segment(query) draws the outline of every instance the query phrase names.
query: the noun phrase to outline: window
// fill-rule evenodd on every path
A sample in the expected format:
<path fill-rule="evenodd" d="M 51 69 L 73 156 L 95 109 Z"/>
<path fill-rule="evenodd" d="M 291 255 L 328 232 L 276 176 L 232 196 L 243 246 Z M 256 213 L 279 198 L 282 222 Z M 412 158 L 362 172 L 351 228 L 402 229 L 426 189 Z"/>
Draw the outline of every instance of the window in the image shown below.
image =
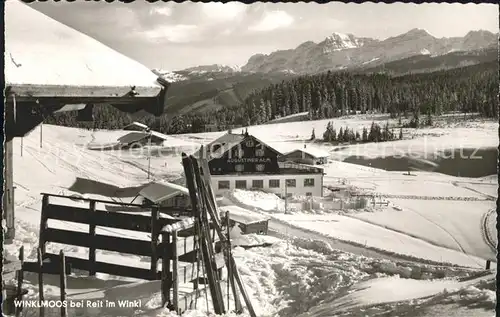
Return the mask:
<path fill-rule="evenodd" d="M 210 150 L 208 153 L 210 158 L 221 158 L 225 151 L 224 152 L 223 144 L 217 143 L 212 145 L 211 144 Z"/>
<path fill-rule="evenodd" d="M 247 184 L 246 180 L 236 180 L 235 184 L 235 188 L 238 189 L 245 189 L 247 188 Z"/>
<path fill-rule="evenodd" d="M 263 164 L 257 164 L 255 167 L 256 171 L 260 172 L 264 171 L 265 167 L 265 165 Z"/>
<path fill-rule="evenodd" d="M 253 140 L 250 140 L 246 141 L 245 145 L 247 146 L 245 147 L 254 147 L 254 142 Z"/>
<path fill-rule="evenodd" d="M 238 158 L 242 158 L 244 157 L 244 153 L 243 149 L 240 148 L 236 150 L 236 154 Z"/>
<path fill-rule="evenodd" d="M 264 187 L 263 182 L 263 180 L 252 180 L 252 188 L 262 188 Z"/>
<path fill-rule="evenodd" d="M 304 179 L 304 187 L 314 187 L 314 179 L 310 178 L 308 179 Z"/>
<path fill-rule="evenodd" d="M 292 193 L 287 193 L 286 196 L 288 198 L 292 197 Z"/>
<path fill-rule="evenodd" d="M 289 187 L 296 187 L 296 180 L 294 179 L 287 179 L 286 182 L 286 186 Z"/>
<path fill-rule="evenodd" d="M 279 188 L 280 186 L 280 180 L 278 179 L 273 179 L 269 180 L 269 187 L 272 188 Z"/>
<path fill-rule="evenodd" d="M 218 189 L 230 189 L 230 182 L 228 181 L 219 181 L 218 184 Z"/>
<path fill-rule="evenodd" d="M 312 196 L 312 192 L 306 192 L 306 196 L 308 197 Z"/>
<path fill-rule="evenodd" d="M 256 149 L 255 152 L 255 156 L 258 157 L 263 157 L 265 154 L 264 149 Z"/>
<path fill-rule="evenodd" d="M 214 144 L 212 148 L 212 151 L 210 152 L 216 152 L 223 146 L 220 144 Z"/>
<path fill-rule="evenodd" d="M 239 164 L 235 165 L 235 171 L 238 172 L 243 172 L 244 170 L 244 165 L 242 164 Z"/>
<path fill-rule="evenodd" d="M 223 170 L 221 168 L 213 167 L 212 170 L 212 172 L 217 173 L 215 172 L 220 172 Z"/>

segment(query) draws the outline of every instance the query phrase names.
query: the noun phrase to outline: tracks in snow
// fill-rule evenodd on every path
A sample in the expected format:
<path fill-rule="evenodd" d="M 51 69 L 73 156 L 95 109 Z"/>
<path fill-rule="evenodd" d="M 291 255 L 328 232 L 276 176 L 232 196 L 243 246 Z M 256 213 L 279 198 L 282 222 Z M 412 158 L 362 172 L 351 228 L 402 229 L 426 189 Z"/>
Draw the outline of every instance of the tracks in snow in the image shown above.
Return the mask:
<path fill-rule="evenodd" d="M 459 185 L 464 183 L 464 182 L 460 182 L 454 181 L 455 182 L 451 182 L 454 186 L 463 188 L 481 195 L 487 199 L 485 200 L 491 200 L 496 201 L 497 198 L 495 197 L 480 191 L 470 187 L 461 185 Z M 486 185 L 490 185 L 488 184 L 476 183 L 470 182 L 472 183 L 465 183 L 466 184 L 473 184 Z"/>
<path fill-rule="evenodd" d="M 483 238 L 488 246 L 489 246 L 493 253 L 497 253 L 497 244 L 490 229 L 490 225 L 489 225 L 492 218 L 495 214 L 495 209 L 491 209 L 486 213 L 483 216 L 481 224 L 481 231 L 483 235 Z"/>

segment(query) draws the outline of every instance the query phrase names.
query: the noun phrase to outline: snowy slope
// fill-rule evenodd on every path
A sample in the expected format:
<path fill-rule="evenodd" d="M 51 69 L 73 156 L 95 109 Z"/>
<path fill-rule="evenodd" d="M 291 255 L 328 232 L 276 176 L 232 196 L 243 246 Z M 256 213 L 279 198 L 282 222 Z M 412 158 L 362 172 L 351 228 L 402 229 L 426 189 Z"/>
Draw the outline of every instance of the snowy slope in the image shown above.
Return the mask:
<path fill-rule="evenodd" d="M 484 281 L 489 280 L 490 286 L 495 277 L 491 274 L 489 277 L 470 280 L 461 282 L 456 280 L 441 280 L 427 281 L 408 279 L 403 279 L 396 277 L 385 277 L 371 280 L 357 284 L 349 294 L 324 305 L 312 309 L 310 313 L 301 316 L 312 316 L 316 317 L 329 316 L 332 311 L 337 311 L 342 316 L 350 316 L 364 312 L 367 316 L 385 311 L 398 311 L 401 316 L 407 316 L 408 312 L 412 316 L 460 316 L 470 314 L 469 316 L 491 316 L 491 310 L 496 304 L 495 292 L 490 289 Z M 437 311 L 442 313 L 436 315 L 431 315 Z M 454 306 L 455 310 L 450 310 L 449 306 Z"/>

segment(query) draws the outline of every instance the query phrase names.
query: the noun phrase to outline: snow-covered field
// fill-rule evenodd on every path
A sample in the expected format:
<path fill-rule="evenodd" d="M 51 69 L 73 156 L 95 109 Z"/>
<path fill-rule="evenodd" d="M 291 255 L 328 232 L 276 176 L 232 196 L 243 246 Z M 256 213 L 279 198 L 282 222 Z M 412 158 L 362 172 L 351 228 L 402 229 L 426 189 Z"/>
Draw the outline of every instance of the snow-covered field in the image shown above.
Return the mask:
<path fill-rule="evenodd" d="M 253 236 L 239 237 L 237 241 L 247 240 L 248 244 L 271 243 L 271 247 L 235 248 L 237 262 L 259 316 L 358 316 L 366 308 L 367 315 L 393 309 L 400 311 L 399 317 L 414 309 L 422 316 L 446 315 L 450 309 L 471 316 L 491 316 L 494 312 L 494 289 L 490 284 L 478 281 L 460 282 L 456 277 L 466 277 L 484 267 L 486 259 L 496 258 L 484 235 L 485 226 L 492 237 L 492 217 L 484 217 L 489 210 L 495 208 L 497 180 L 492 177 L 474 179 L 420 171 L 410 175 L 336 161 L 351 154 L 352 148 L 316 144 L 311 145 L 329 151 L 332 161 L 326 165 L 325 185 L 335 186 L 342 182 L 366 192 L 385 197 L 389 204 L 360 210 L 333 211 L 321 208 L 311 211 L 296 210 L 290 214 L 284 214 L 284 202 L 273 195 L 246 191 L 235 192 L 222 203 L 236 205 L 271 217 L 270 228 L 284 238 Z M 137 186 L 148 182 L 148 165 L 151 172 L 151 179 L 176 179 L 182 175 L 180 151 L 194 152 L 198 146 L 221 135 L 217 133 L 181 135 L 172 136 L 163 149 L 152 149 L 155 154 L 148 160 L 148 150 L 120 151 L 95 151 L 87 147 L 111 143 L 122 135 L 120 131 L 91 131 L 44 125 L 42 148 L 39 143 L 40 127 L 24 138 L 14 140 L 14 170 L 17 240 L 6 248 L 12 254 L 23 244 L 32 261 L 37 243 L 42 192 L 72 194 L 69 189 L 77 177 L 98 181 L 121 187 Z M 71 277 L 68 282 L 68 293 L 79 298 L 141 299 L 141 310 L 116 310 L 94 309 L 87 315 L 112 316 L 172 316 L 159 306 L 159 284 L 155 282 L 138 282 L 99 274 L 95 279 Z M 405 132 L 409 137 L 405 140 L 363 146 L 359 151 L 364 155 L 393 155 L 394 151 L 407 149 L 410 144 L 415 151 L 427 152 L 429 147 L 442 150 L 460 146 L 496 147 L 498 124 L 475 121 L 465 125 Z M 315 127 L 317 137 L 321 134 L 328 120 L 295 122 L 250 127 L 248 131 L 282 151 L 302 146 Z M 386 117 L 357 116 L 334 121 L 337 131 L 341 126 L 360 129 Z M 381 258 L 371 259 L 341 248 L 342 243 L 377 251 Z M 48 278 L 46 294 L 58 296 L 58 278 Z M 61 248 L 73 254 L 87 255 L 87 250 L 53 244 L 53 252 Z M 339 240 L 339 250 L 332 249 L 333 244 L 309 240 L 321 236 Z M 32 275 L 27 282 L 31 297 L 36 297 L 36 276 Z M 304 236 L 295 239 L 279 228 L 300 229 Z M 203 299 L 197 309 L 186 316 L 205 316 Z M 118 187 L 111 199 L 129 201 L 134 197 L 123 197 Z M 111 261 L 125 261 L 122 256 L 107 254 Z M 486 276 L 483 280 L 493 281 L 495 276 Z M 399 292 L 383 291 L 393 287 Z M 452 264 L 470 268 L 451 267 Z M 76 316 L 84 312 L 68 313 Z M 423 145 L 423 139 L 432 141 Z M 94 194 L 86 195 L 101 198 Z"/>

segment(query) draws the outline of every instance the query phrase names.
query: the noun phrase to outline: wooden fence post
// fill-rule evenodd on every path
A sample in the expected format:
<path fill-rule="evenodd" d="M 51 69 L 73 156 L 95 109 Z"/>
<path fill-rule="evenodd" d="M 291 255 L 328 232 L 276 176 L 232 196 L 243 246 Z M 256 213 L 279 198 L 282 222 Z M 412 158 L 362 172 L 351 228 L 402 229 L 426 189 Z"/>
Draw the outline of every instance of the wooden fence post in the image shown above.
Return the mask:
<path fill-rule="evenodd" d="M 235 282 L 235 280 L 232 263 L 230 259 L 232 258 L 232 248 L 230 234 L 231 223 L 229 210 L 226 213 L 227 241 L 227 261 L 228 279 L 228 283 L 231 287 L 234 299 L 235 305 L 235 313 L 241 313 L 242 309 L 242 305 L 239 297 L 237 288 Z M 228 311 L 230 311 L 229 308 L 229 295 L 228 295 L 228 307 Z M 228 293 L 229 294 L 229 290 L 228 288 Z"/>
<path fill-rule="evenodd" d="M 39 309 L 40 317 L 44 317 L 44 299 L 43 278 L 43 257 L 41 248 L 38 248 L 37 256 L 39 269 L 38 278 L 38 282 L 40 307 Z"/>
<path fill-rule="evenodd" d="M 200 247 L 199 234 L 197 229 L 197 225 L 195 222 L 195 230 L 193 238 L 194 242 L 195 259 L 197 272 L 197 277 L 193 282 L 193 290 L 198 290 L 199 288 L 199 280 L 200 262 L 199 255 Z M 196 300 L 195 305 L 195 307 L 197 302 Z M 197 308 L 196 306 L 195 309 Z"/>
<path fill-rule="evenodd" d="M 66 276 L 66 265 L 64 252 L 60 249 L 60 299 L 63 304 L 61 307 L 61 317 L 66 317 L 67 315 L 67 306 L 64 304 L 66 300 L 66 283 L 67 285 Z"/>
<path fill-rule="evenodd" d="M 90 246 L 89 251 L 89 276 L 95 276 L 96 274 L 96 248 L 95 243 L 96 229 L 95 220 L 96 202 L 94 201 L 90 201 L 90 205 L 89 207 L 90 211 L 89 232 L 89 236 L 91 248 Z"/>
<path fill-rule="evenodd" d="M 24 259 L 24 246 L 21 246 L 19 250 L 19 259 L 21 267 L 20 268 L 17 272 L 17 294 L 16 298 L 21 304 L 22 296 L 22 288 L 24 277 L 24 273 L 22 267 L 23 267 Z M 21 308 L 22 307 L 19 306 L 15 307 L 15 313 L 16 317 L 19 317 L 21 312 Z"/>
<path fill-rule="evenodd" d="M 48 219 L 46 215 L 46 211 L 48 207 L 49 203 L 49 196 L 45 194 L 44 193 L 42 200 L 41 218 L 39 232 L 39 248 L 41 252 L 42 256 L 42 262 L 43 260 L 43 256 L 45 255 L 46 251 L 46 241 L 45 236 L 47 227 L 47 223 Z"/>
<path fill-rule="evenodd" d="M 151 263 L 151 272 L 152 276 L 156 277 L 157 275 L 158 249 L 158 240 L 159 236 L 158 231 L 159 210 L 157 206 L 153 206 L 152 208 L 151 217 L 151 246 L 152 250 Z"/>
<path fill-rule="evenodd" d="M 178 257 L 177 250 L 178 238 L 178 234 L 177 230 L 176 230 L 172 232 L 172 256 L 173 260 L 172 271 L 173 296 L 173 300 L 172 302 L 174 309 L 176 313 L 179 313 L 179 291 L 178 268 Z"/>
<path fill-rule="evenodd" d="M 170 270 L 170 260 L 171 256 L 169 252 L 170 248 L 170 235 L 164 231 L 162 234 L 162 244 L 161 242 L 162 250 L 162 278 L 161 282 L 162 294 L 162 308 L 166 304 L 170 302 L 171 277 Z"/>
<path fill-rule="evenodd" d="M 226 247 L 226 256 L 228 260 L 230 257 L 231 248 L 230 239 L 230 222 L 229 215 L 230 215 L 229 211 L 227 211 L 225 220 L 226 220 L 227 239 L 228 239 Z M 227 269 L 227 291 L 226 289 L 227 295 L 227 309 L 229 313 L 230 311 L 230 288 L 232 285 L 231 280 L 232 282 L 232 271 L 230 266 L 228 266 Z M 235 298 L 236 300 L 236 296 L 234 296 Z"/>

